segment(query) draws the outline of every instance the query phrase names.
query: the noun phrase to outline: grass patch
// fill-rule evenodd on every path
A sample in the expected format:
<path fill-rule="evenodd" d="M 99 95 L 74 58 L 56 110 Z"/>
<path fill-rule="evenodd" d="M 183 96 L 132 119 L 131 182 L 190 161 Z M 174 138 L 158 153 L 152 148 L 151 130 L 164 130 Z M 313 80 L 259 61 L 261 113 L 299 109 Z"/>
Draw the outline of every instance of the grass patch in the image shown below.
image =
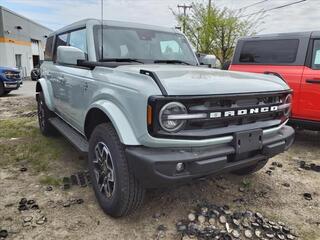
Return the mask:
<path fill-rule="evenodd" d="M 62 180 L 51 176 L 44 176 L 39 179 L 41 180 L 39 180 L 42 185 L 58 186 L 62 185 Z"/>
<path fill-rule="evenodd" d="M 247 178 L 244 178 L 241 182 L 242 187 L 247 190 L 252 186 L 252 185 L 251 181 Z"/>
<path fill-rule="evenodd" d="M 18 118 L 10 119 L 0 120 L 0 138 L 6 138 L 10 139 L 11 138 L 30 137 L 37 136 L 39 132 L 39 130 L 37 126 L 37 121 L 35 117 L 31 118 Z"/>
<path fill-rule="evenodd" d="M 34 171 L 44 171 L 48 170 L 50 162 L 58 159 L 65 149 L 64 142 L 57 138 L 49 138 L 42 136 L 38 127 L 36 117 L 31 118 L 18 118 L 7 120 L 0 120 L 0 139 L 2 139 L 0 146 L 0 167 L 11 164 L 17 164 L 22 161 L 31 164 Z M 18 138 L 13 140 L 12 138 Z"/>

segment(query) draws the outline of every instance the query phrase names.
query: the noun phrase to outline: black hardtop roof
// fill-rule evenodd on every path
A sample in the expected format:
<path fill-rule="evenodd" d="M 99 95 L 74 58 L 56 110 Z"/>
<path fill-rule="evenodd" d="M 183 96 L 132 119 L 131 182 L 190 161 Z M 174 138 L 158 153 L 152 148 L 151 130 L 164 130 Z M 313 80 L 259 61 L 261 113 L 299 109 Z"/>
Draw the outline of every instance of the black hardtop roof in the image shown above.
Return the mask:
<path fill-rule="evenodd" d="M 320 38 L 320 31 L 310 31 L 306 32 L 298 32 L 280 33 L 264 34 L 241 38 L 240 40 L 266 40 L 275 39 L 282 38 L 280 39 L 289 38 Z"/>

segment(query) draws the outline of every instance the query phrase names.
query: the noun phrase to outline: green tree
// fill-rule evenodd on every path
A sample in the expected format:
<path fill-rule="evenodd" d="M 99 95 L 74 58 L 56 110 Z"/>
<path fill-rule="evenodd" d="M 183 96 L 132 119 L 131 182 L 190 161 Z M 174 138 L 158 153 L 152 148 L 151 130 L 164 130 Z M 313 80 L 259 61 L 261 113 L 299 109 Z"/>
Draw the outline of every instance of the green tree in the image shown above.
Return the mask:
<path fill-rule="evenodd" d="M 188 16 L 184 16 L 178 12 L 172 11 L 176 18 L 179 24 L 183 25 L 184 21 L 186 25 L 185 33 L 198 52 L 208 54 L 214 54 L 222 65 L 231 59 L 233 54 L 236 43 L 239 38 L 245 36 L 249 36 L 257 33 L 262 21 L 264 13 L 258 14 L 248 18 L 244 18 L 241 16 L 242 12 L 233 10 L 226 8 L 221 9 L 213 5 L 209 8 L 208 6 L 201 3 L 196 4 L 194 3 Z"/>

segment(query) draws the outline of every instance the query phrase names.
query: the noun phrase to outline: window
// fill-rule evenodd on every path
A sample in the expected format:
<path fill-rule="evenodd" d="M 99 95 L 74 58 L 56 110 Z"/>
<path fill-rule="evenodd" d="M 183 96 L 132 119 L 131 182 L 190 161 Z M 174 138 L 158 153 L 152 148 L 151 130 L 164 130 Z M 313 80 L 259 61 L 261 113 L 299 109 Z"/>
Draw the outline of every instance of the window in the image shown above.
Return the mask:
<path fill-rule="evenodd" d="M 81 29 L 83 30 L 79 30 L 71 32 L 70 35 L 69 45 L 77 48 L 82 50 L 87 56 L 88 51 L 87 50 L 86 33 L 86 29 Z"/>
<path fill-rule="evenodd" d="M 52 36 L 48 38 L 46 42 L 46 46 L 44 56 L 44 60 L 48 61 L 52 61 L 52 51 L 53 41 L 54 37 Z"/>
<path fill-rule="evenodd" d="M 179 45 L 176 41 L 172 40 L 168 41 L 160 41 L 160 44 L 161 52 L 164 56 L 168 56 L 176 54 L 180 54 L 182 53 L 181 49 Z"/>
<path fill-rule="evenodd" d="M 57 53 L 57 48 L 60 46 L 67 46 L 68 44 L 67 45 L 68 41 L 68 33 L 67 33 L 60 35 L 56 36 L 56 42 L 54 51 L 54 55 L 53 57 L 54 61 L 56 61 Z"/>
<path fill-rule="evenodd" d="M 266 64 L 286 64 L 295 62 L 299 43 L 299 40 L 295 39 L 285 39 L 281 40 L 271 40 L 249 41 L 245 42 L 241 51 L 240 58 L 240 63 Z"/>
<path fill-rule="evenodd" d="M 165 32 L 146 29 L 142 29 L 118 27 L 103 26 L 103 32 L 100 25 L 94 26 L 94 33 L 96 52 L 99 60 L 105 59 L 122 58 L 132 58 L 147 63 L 152 63 L 155 61 L 177 60 L 186 62 L 192 65 L 197 65 L 198 63 L 188 42 L 183 35 L 173 32 Z"/>
<path fill-rule="evenodd" d="M 22 55 L 20 54 L 16 54 L 15 56 L 16 64 L 16 68 L 21 69 L 22 67 Z"/>
<path fill-rule="evenodd" d="M 320 70 L 320 40 L 315 40 L 314 43 L 313 50 L 312 65 L 312 69 L 319 70 Z"/>

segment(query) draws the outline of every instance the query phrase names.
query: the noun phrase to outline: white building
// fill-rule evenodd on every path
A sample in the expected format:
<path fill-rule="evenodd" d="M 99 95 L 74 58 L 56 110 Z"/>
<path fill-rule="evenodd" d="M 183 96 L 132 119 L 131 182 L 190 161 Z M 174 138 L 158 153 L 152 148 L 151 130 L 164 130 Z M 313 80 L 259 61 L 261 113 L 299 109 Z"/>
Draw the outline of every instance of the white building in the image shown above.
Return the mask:
<path fill-rule="evenodd" d="M 20 69 L 23 77 L 30 76 L 31 69 L 39 64 L 40 61 L 44 59 L 44 53 L 46 37 L 53 31 L 10 10 L 0 6 L 0 67 L 15 67 Z"/>

